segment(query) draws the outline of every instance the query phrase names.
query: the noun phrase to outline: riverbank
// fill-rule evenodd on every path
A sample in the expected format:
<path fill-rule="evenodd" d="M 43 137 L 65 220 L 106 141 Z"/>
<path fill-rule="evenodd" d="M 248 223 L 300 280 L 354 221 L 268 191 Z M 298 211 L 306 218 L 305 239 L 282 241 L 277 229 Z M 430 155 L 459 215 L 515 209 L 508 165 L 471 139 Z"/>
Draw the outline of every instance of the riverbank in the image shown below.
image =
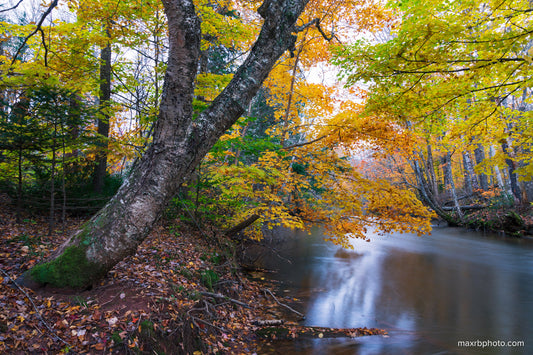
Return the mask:
<path fill-rule="evenodd" d="M 533 210 L 531 206 L 527 207 L 510 209 L 484 209 L 472 212 L 468 214 L 464 217 L 462 225 L 465 227 L 476 230 L 481 231 L 501 233 L 511 237 L 533 237 Z"/>
<path fill-rule="evenodd" d="M 264 328 L 263 320 L 286 319 L 282 329 L 289 329 L 291 338 L 297 337 L 307 329 L 298 329 L 297 317 L 288 315 L 283 304 L 298 308 L 293 298 L 276 295 L 259 280 L 254 281 L 245 276 L 235 261 L 236 250 L 233 244 L 211 228 L 201 231 L 170 221 L 164 221 L 157 225 L 135 254 L 121 262 L 98 284 L 87 290 L 79 291 L 45 288 L 34 291 L 16 286 L 13 281 L 25 271 L 46 258 L 75 230 L 83 223 L 84 219 L 69 218 L 51 237 L 47 235 L 47 220 L 43 217 L 27 217 L 22 224 L 17 224 L 12 212 L 3 208 L 0 212 L 0 254 L 2 277 L 0 292 L 0 353 L 58 353 L 147 354 L 216 353 L 249 354 L 263 349 L 275 336 L 264 340 L 257 331 Z M 376 332 L 363 329 L 352 329 L 349 334 L 355 336 L 368 335 Z"/>

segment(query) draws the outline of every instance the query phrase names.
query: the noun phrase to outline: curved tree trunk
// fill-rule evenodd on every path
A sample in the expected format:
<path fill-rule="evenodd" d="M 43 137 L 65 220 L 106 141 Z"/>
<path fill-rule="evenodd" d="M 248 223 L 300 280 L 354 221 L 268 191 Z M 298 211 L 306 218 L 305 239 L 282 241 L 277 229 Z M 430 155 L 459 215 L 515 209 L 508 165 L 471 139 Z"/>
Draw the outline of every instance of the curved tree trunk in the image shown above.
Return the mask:
<path fill-rule="evenodd" d="M 437 202 L 431 191 L 428 187 L 427 179 L 423 176 L 422 170 L 418 161 L 415 158 L 412 163 L 415 174 L 420 199 L 424 202 L 440 217 L 445 220 L 448 224 L 453 225 L 457 225 L 459 222 L 450 214 L 445 211 Z"/>
<path fill-rule="evenodd" d="M 134 253 L 139 245 L 145 238 L 169 201 L 218 139 L 241 115 L 280 56 L 295 44 L 295 23 L 305 6 L 308 0 L 266 0 L 258 11 L 264 19 L 262 30 L 248 57 L 240 67 L 227 87 L 214 101 L 212 105 L 195 119 L 192 119 L 192 103 L 195 79 L 200 51 L 200 23 L 191 0 L 163 0 L 169 28 L 169 57 L 158 121 L 155 126 L 153 142 L 144 155 L 135 165 L 129 177 L 111 201 L 62 246 L 50 261 L 36 266 L 24 274 L 19 283 L 35 287 L 44 284 L 61 287 L 86 288 L 105 275 L 111 268 L 125 257 Z"/>

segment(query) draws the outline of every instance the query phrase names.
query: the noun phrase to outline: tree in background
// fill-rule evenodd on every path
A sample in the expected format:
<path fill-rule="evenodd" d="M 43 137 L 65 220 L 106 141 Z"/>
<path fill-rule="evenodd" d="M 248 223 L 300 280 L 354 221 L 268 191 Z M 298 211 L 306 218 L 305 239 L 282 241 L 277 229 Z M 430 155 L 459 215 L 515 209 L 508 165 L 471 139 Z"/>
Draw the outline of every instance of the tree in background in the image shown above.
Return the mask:
<path fill-rule="evenodd" d="M 414 177 L 405 179 L 418 189 L 420 197 L 446 220 L 461 221 L 462 209 L 475 209 L 482 204 L 490 189 L 505 198 L 509 197 L 517 204 L 527 205 L 531 198 L 531 134 L 531 110 L 528 103 L 532 87 L 531 56 L 531 18 L 530 3 L 526 1 L 502 2 L 445 2 L 437 0 L 425 2 L 413 1 L 390 2 L 391 8 L 398 12 L 398 21 L 391 23 L 389 39 L 377 44 L 362 39 L 355 45 L 339 48 L 335 62 L 342 67 L 349 86 L 365 80 L 371 86 L 365 115 L 379 119 L 384 119 L 417 135 L 423 143 L 409 156 L 402 158 L 404 171 Z M 451 209 L 455 211 L 455 218 L 449 215 Z"/>

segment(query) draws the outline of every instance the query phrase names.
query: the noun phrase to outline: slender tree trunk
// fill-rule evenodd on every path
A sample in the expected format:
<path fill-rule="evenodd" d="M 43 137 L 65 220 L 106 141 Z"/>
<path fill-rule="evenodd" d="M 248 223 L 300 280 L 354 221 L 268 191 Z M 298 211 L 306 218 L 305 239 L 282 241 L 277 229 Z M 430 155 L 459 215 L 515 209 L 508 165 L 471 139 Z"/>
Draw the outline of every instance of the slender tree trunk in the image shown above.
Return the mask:
<path fill-rule="evenodd" d="M 518 180 L 517 174 L 515 172 L 516 168 L 514 159 L 513 161 L 513 154 L 508 144 L 505 140 L 502 145 L 503 152 L 508 156 L 505 160 L 508 167 L 508 171 L 511 188 L 511 190 L 516 200 L 520 203 L 522 202 L 522 192 L 519 185 Z"/>
<path fill-rule="evenodd" d="M 62 172 L 61 180 L 62 186 L 62 207 L 61 220 L 63 231 L 64 232 L 65 231 L 66 209 L 67 196 L 66 195 L 66 173 L 65 169 L 66 159 L 66 151 L 65 136 L 63 131 L 64 129 L 63 125 L 61 126 L 62 136 L 62 158 L 61 164 L 62 168 L 61 172 Z"/>
<path fill-rule="evenodd" d="M 482 145 L 480 144 L 479 143 L 474 152 L 475 160 L 476 160 L 476 164 L 480 164 L 484 161 L 485 157 L 484 149 Z M 478 176 L 481 189 L 485 191 L 487 191 L 489 187 L 488 186 L 488 179 L 486 174 L 482 173 L 481 172 Z"/>
<path fill-rule="evenodd" d="M 281 145 L 284 146 L 286 142 L 289 138 L 289 131 L 288 133 L 290 114 L 294 93 L 298 68 L 301 52 L 303 51 L 305 40 L 303 40 L 299 48 L 296 55 L 294 60 L 294 64 L 292 70 L 290 87 L 289 90 L 287 103 L 284 115 L 283 127 L 281 141 Z"/>
<path fill-rule="evenodd" d="M 418 188 L 420 198 L 424 202 L 440 217 L 450 224 L 455 225 L 459 223 L 456 220 L 442 208 L 441 208 L 428 189 L 427 183 L 422 172 L 419 162 L 415 159 L 412 163 L 413 169 L 414 170 Z"/>
<path fill-rule="evenodd" d="M 458 200 L 454 181 L 453 176 L 453 174 L 451 162 L 451 155 L 448 151 L 445 158 L 446 163 L 445 167 L 446 167 L 445 173 L 448 177 L 447 178 L 448 183 L 449 181 L 450 188 L 450 192 L 453 200 L 457 215 L 458 215 L 460 222 L 463 218 L 463 214 Z"/>
<path fill-rule="evenodd" d="M 101 210 L 74 235 L 60 247 L 50 261 L 36 266 L 24 274 L 19 283 L 36 287 L 43 284 L 51 284 L 55 286 L 81 288 L 86 287 L 102 277 L 117 263 L 127 256 L 134 254 L 138 246 L 147 236 L 168 202 L 176 193 L 180 185 L 188 179 L 201 160 L 218 139 L 241 115 L 280 56 L 295 44 L 295 23 L 308 0 L 293 0 L 265 1 L 258 11 L 264 19 L 262 30 L 248 57 L 239 68 L 229 84 L 210 106 L 193 120 L 192 115 L 192 103 L 200 46 L 200 23 L 191 0 L 163 0 L 169 28 L 169 58 L 158 120 L 154 128 L 153 142 L 144 155 L 134 166 L 130 175 L 110 202 Z"/>
<path fill-rule="evenodd" d="M 436 201 L 437 199 L 438 201 L 438 189 L 436 176 L 433 158 L 432 147 L 430 143 L 428 143 L 427 146 L 427 161 L 428 173 L 428 177 L 433 195 Z"/>
<path fill-rule="evenodd" d="M 107 154 L 109 131 L 109 124 L 110 116 L 108 112 L 111 96 L 111 64 L 112 54 L 111 45 L 109 42 L 107 46 L 101 49 L 100 60 L 100 95 L 99 99 L 100 103 L 100 116 L 97 123 L 97 132 L 100 137 L 99 150 L 96 157 L 96 164 L 94 172 L 94 190 L 98 193 L 102 193 L 106 176 L 107 166 Z"/>
<path fill-rule="evenodd" d="M 473 195 L 474 191 L 479 189 L 479 187 L 474 169 L 474 167 L 469 151 L 465 150 L 462 154 L 463 158 L 463 164 L 465 172 L 464 176 L 465 182 L 466 191 L 468 195 Z"/>
<path fill-rule="evenodd" d="M 504 182 L 500 169 L 497 164 L 494 164 L 493 169 L 494 169 L 494 173 L 498 186 L 503 192 L 508 193 L 513 193 L 510 191 L 508 191 L 507 184 Z M 493 145 L 491 145 L 489 149 L 489 155 L 492 159 L 495 155 L 495 149 Z"/>
<path fill-rule="evenodd" d="M 69 99 L 69 115 L 66 122 L 66 128 L 68 132 L 68 138 L 70 142 L 76 142 L 80 134 L 81 116 L 81 112 L 80 97 L 77 95 L 72 95 Z M 80 169 L 79 168 L 78 159 L 79 151 L 76 147 L 70 152 L 64 152 L 64 162 L 67 166 L 63 166 L 64 174 L 69 175 L 78 173 Z M 63 131 L 65 128 L 63 126 Z"/>
<path fill-rule="evenodd" d="M 238 148 L 235 154 L 234 164 L 237 165 L 239 164 L 239 160 L 241 152 L 241 148 Z M 247 131 L 249 127 L 249 123 L 247 123 L 243 128 L 241 133 L 241 137 L 243 140 L 246 136 Z M 252 108 L 252 101 L 249 102 L 248 108 L 246 112 L 246 116 L 250 117 L 251 116 Z"/>
<path fill-rule="evenodd" d="M 23 159 L 23 149 L 19 147 L 18 154 L 18 180 L 17 193 L 16 216 L 16 221 L 18 224 L 22 223 L 22 216 L 21 218 L 22 210 L 22 201 L 23 173 L 22 165 Z"/>
<path fill-rule="evenodd" d="M 57 130 L 55 122 L 54 125 L 54 137 L 52 141 L 52 156 L 51 173 L 50 182 L 51 180 L 50 197 L 50 207 L 49 222 L 49 226 L 48 235 L 51 236 L 55 227 L 55 181 L 56 159 L 56 138 Z"/>

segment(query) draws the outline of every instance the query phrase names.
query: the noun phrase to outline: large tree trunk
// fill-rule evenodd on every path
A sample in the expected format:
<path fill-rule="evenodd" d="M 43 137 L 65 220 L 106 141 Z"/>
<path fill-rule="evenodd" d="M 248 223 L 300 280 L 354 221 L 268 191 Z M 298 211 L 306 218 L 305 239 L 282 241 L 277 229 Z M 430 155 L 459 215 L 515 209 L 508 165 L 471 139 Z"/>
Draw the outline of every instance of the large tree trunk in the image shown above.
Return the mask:
<path fill-rule="evenodd" d="M 242 114 L 279 57 L 295 44 L 295 23 L 305 6 L 308 0 L 266 0 L 259 9 L 260 15 L 265 19 L 261 32 L 248 57 L 240 67 L 227 87 L 214 101 L 210 107 L 193 120 L 192 102 L 195 78 L 198 67 L 200 40 L 200 23 L 191 0 L 163 0 L 169 28 L 169 56 L 158 120 L 154 129 L 153 142 L 144 155 L 134 166 L 129 177 L 111 201 L 62 246 L 50 261 L 36 266 L 24 274 L 20 282 L 32 286 L 47 284 L 62 287 L 84 288 L 90 285 L 105 275 L 111 268 L 125 257 L 133 254 L 148 234 L 170 199 L 220 137 Z"/>

